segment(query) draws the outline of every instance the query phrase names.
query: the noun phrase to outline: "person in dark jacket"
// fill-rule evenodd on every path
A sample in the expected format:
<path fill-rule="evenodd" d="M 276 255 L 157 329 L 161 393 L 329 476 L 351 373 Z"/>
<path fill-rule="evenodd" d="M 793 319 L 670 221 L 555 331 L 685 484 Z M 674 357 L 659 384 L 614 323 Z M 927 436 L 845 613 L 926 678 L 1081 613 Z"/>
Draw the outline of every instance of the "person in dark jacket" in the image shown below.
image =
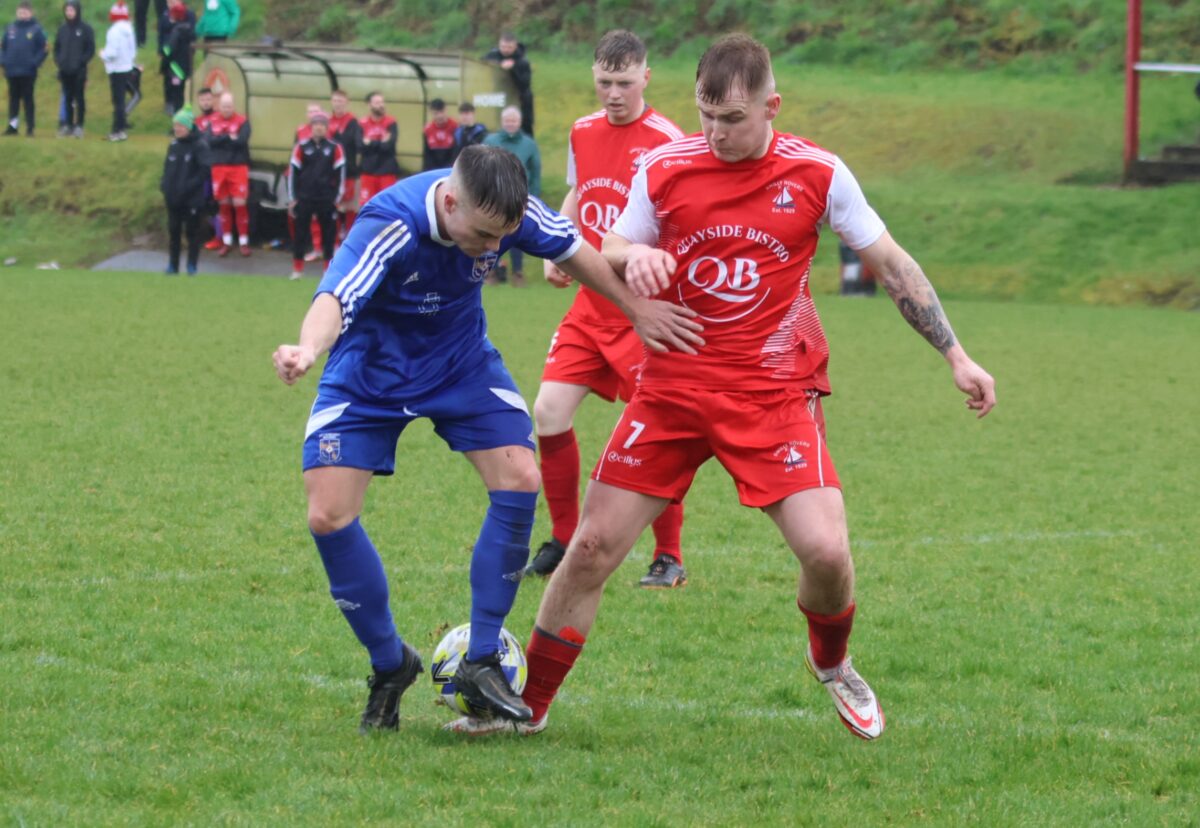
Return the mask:
<path fill-rule="evenodd" d="M 500 37 L 498 45 L 483 56 L 483 60 L 495 64 L 508 71 L 518 91 L 522 121 L 522 131 L 533 138 L 534 112 L 534 100 L 531 83 L 532 69 L 527 59 L 525 46 L 518 41 L 516 35 L 510 32 L 503 32 Z"/>
<path fill-rule="evenodd" d="M 294 218 L 295 230 L 293 241 L 293 271 L 290 278 L 296 280 L 302 278 L 306 252 L 310 243 L 311 225 L 314 216 L 319 224 L 324 258 L 326 265 L 333 259 L 336 236 L 337 201 L 344 189 L 346 168 L 344 151 L 339 143 L 328 138 L 329 115 L 318 109 L 309 119 L 310 135 L 294 146 L 290 162 L 289 191 L 289 213 Z"/>
<path fill-rule="evenodd" d="M 182 109 L 184 105 L 186 84 L 192 73 L 193 63 L 192 58 L 193 52 L 195 16 L 181 0 L 174 0 L 166 12 L 170 26 L 161 47 L 162 61 L 160 70 L 163 74 L 164 92 L 164 100 L 167 110 L 172 114 Z"/>
<path fill-rule="evenodd" d="M 88 64 L 95 55 L 95 37 L 93 28 L 82 20 L 81 4 L 76 0 L 68 0 L 63 9 L 65 21 L 56 32 L 53 50 L 62 92 L 63 110 L 59 133 L 61 137 L 71 136 L 82 138 L 86 108 L 85 97 Z"/>
<path fill-rule="evenodd" d="M 20 105 L 24 103 L 27 135 L 33 135 L 35 123 L 35 111 L 34 90 L 38 70 L 48 53 L 46 33 L 34 17 L 31 3 L 27 0 L 22 0 L 17 5 L 16 20 L 5 28 L 0 44 L 0 59 L 8 82 L 9 100 L 9 112 L 8 125 L 4 135 L 18 135 Z"/>
<path fill-rule="evenodd" d="M 455 131 L 455 160 L 465 147 L 482 143 L 488 134 L 487 126 L 477 122 L 475 107 L 471 102 L 464 101 L 459 106 L 459 124 Z"/>
<path fill-rule="evenodd" d="M 165 272 L 169 275 L 178 274 L 182 239 L 182 233 L 186 230 L 188 244 L 187 275 L 195 275 L 201 246 L 201 232 L 204 208 L 208 197 L 206 187 L 211 174 L 209 148 L 195 127 L 194 116 L 189 108 L 183 108 L 173 118 L 174 139 L 168 147 L 160 188 L 163 194 L 168 214 L 169 244 L 169 263 Z"/>

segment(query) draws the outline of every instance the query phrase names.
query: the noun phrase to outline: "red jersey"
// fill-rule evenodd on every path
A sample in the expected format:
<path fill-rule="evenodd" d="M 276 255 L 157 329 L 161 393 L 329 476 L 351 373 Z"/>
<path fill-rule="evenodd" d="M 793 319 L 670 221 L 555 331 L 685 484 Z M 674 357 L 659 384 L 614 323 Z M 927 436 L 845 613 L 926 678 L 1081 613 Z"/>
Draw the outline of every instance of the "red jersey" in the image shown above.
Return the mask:
<path fill-rule="evenodd" d="M 196 129 L 202 132 L 206 130 L 211 120 L 215 114 L 215 109 L 206 113 L 202 112 L 195 117 L 195 125 Z"/>
<path fill-rule="evenodd" d="M 440 126 L 432 120 L 422 129 L 429 149 L 438 150 L 452 149 L 456 146 L 455 133 L 458 124 L 455 120 L 447 118 L 444 124 Z"/>
<path fill-rule="evenodd" d="M 827 370 L 829 350 L 810 292 L 809 275 L 821 225 L 827 223 L 852 249 L 861 250 L 879 238 L 886 228 L 866 201 L 854 177 L 839 158 L 803 138 L 776 132 L 764 157 L 729 164 L 713 156 L 702 134 L 690 136 L 647 154 L 633 181 L 627 207 L 612 230 L 630 241 L 653 245 L 672 254 L 678 265 L 673 281 L 661 297 L 694 310 L 703 324 L 705 344 L 694 357 L 677 351 L 647 353 L 641 379 L 642 384 L 746 391 L 792 387 L 830 392 Z"/>
<path fill-rule="evenodd" d="M 574 124 L 569 137 L 567 183 L 576 189 L 580 230 L 585 240 L 599 251 L 604 234 L 609 231 L 626 204 L 630 184 L 642 156 L 650 150 L 682 137 L 683 133 L 674 123 L 647 106 L 641 116 L 630 124 L 614 125 L 610 123 L 604 110 L 580 118 Z M 581 285 L 570 311 L 582 320 L 594 324 L 628 326 L 630 322 L 613 303 L 591 289 Z"/>
<path fill-rule="evenodd" d="M 295 144 L 299 144 L 310 139 L 312 136 L 312 129 L 311 124 L 306 123 L 297 127 L 295 134 Z"/>
<path fill-rule="evenodd" d="M 214 112 L 210 118 L 205 131 L 206 139 L 210 147 L 212 166 L 227 165 L 246 165 L 250 164 L 249 143 L 251 131 L 250 123 L 244 115 L 236 112 L 227 119 L 218 112 Z"/>

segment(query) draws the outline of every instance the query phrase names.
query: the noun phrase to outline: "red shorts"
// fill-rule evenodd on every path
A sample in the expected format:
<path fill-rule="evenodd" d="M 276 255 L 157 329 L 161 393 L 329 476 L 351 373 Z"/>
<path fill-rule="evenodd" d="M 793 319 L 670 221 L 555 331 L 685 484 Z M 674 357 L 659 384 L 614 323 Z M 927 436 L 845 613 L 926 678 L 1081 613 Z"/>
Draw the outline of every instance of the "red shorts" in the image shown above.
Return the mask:
<path fill-rule="evenodd" d="M 820 398 L 816 392 L 797 389 L 731 392 L 641 386 L 625 409 L 592 474 L 593 479 L 616 487 L 676 501 L 682 500 L 701 465 L 714 455 L 734 479 L 740 502 L 748 507 L 764 508 L 798 492 L 817 487 L 841 487 L 826 445 Z"/>
<path fill-rule="evenodd" d="M 212 170 L 212 180 L 213 196 L 216 201 L 223 201 L 230 199 L 247 199 L 249 192 L 249 167 L 245 165 L 213 165 Z"/>
<path fill-rule="evenodd" d="M 374 175 L 362 174 L 360 179 L 361 183 L 359 202 L 360 207 L 365 205 L 373 196 L 393 185 L 398 181 L 398 177 L 393 175 L 374 176 Z"/>
<path fill-rule="evenodd" d="M 617 398 L 627 402 L 632 398 L 637 382 L 638 372 L 644 357 L 644 345 L 631 326 L 597 326 L 582 322 L 569 311 L 554 333 L 543 371 L 542 381 L 551 381 L 587 387 L 610 403 Z"/>

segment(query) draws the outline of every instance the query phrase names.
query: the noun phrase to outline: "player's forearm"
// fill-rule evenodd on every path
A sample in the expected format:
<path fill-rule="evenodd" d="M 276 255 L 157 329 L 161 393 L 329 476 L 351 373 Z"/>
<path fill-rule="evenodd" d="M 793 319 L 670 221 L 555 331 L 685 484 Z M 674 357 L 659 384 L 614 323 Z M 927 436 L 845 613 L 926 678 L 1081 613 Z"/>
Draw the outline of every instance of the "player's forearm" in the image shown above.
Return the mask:
<path fill-rule="evenodd" d="M 341 304 L 331 293 L 321 293 L 314 300 L 303 321 L 300 332 L 299 347 L 311 349 L 314 357 L 318 357 L 332 346 L 340 335 L 342 323 L 342 311 Z"/>
<path fill-rule="evenodd" d="M 584 285 L 596 291 L 614 303 L 628 317 L 633 318 L 633 305 L 637 300 L 607 260 L 586 243 L 581 245 L 577 253 L 569 259 L 558 263 L 558 267 Z"/>
<path fill-rule="evenodd" d="M 890 297 L 908 323 L 945 357 L 953 363 L 957 352 L 965 357 L 942 307 L 935 290 L 915 260 L 905 252 L 891 258 L 877 273 Z"/>
<path fill-rule="evenodd" d="M 601 250 L 603 256 L 610 266 L 620 277 L 624 276 L 630 253 L 635 245 L 623 237 L 610 232 L 603 238 Z"/>

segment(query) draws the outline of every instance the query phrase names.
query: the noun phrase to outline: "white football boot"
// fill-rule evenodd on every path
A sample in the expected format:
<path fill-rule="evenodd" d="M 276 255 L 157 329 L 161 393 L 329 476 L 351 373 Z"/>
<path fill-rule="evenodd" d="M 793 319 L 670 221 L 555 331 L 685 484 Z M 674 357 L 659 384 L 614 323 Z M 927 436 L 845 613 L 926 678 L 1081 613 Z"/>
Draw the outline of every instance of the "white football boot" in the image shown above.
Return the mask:
<path fill-rule="evenodd" d="M 526 722 L 519 722 L 498 717 L 482 718 L 471 716 L 463 716 L 444 725 L 441 729 L 474 737 L 505 733 L 514 733 L 520 735 L 532 735 L 542 732 L 546 728 L 548 721 L 548 713 L 539 720 Z"/>
<path fill-rule="evenodd" d="M 843 724 L 855 735 L 865 740 L 872 740 L 881 735 L 885 725 L 884 713 L 873 691 L 852 666 L 850 656 L 846 657 L 838 666 L 828 669 L 818 668 L 813 661 L 811 647 L 805 652 L 805 664 L 810 673 L 822 683 L 830 693 Z"/>

